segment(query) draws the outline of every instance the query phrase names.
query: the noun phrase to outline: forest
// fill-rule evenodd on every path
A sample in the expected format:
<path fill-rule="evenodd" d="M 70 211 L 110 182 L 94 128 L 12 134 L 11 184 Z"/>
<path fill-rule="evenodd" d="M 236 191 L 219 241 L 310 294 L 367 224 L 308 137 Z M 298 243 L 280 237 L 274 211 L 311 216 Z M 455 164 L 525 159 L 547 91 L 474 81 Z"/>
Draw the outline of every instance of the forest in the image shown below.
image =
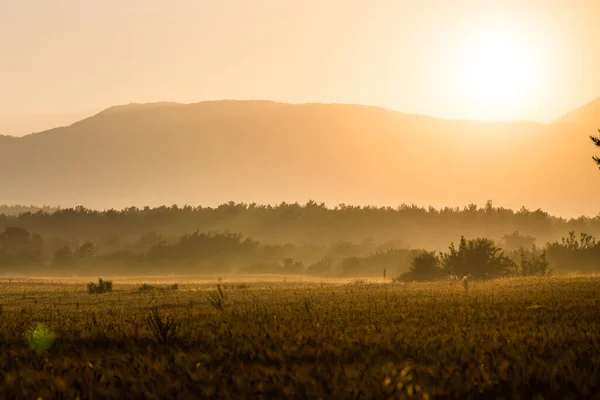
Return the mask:
<path fill-rule="evenodd" d="M 332 208 L 312 201 L 303 205 L 282 203 L 277 206 L 228 203 L 215 208 L 183 206 L 97 211 L 81 207 L 65 209 L 42 209 L 2 206 L 0 218 L 0 272 L 6 275 L 87 276 L 106 274 L 118 276 L 176 274 L 189 275 L 218 274 L 273 274 L 333 277 L 378 277 L 385 273 L 391 278 L 417 280 L 432 279 L 450 275 L 489 277 L 543 274 L 549 272 L 600 272 L 600 244 L 595 238 L 600 232 L 600 218 L 561 219 L 540 210 L 531 211 L 524 208 L 518 211 L 496 207 L 489 202 L 483 207 L 448 208 L 440 210 L 403 205 L 397 208 L 362 207 L 342 205 Z"/>

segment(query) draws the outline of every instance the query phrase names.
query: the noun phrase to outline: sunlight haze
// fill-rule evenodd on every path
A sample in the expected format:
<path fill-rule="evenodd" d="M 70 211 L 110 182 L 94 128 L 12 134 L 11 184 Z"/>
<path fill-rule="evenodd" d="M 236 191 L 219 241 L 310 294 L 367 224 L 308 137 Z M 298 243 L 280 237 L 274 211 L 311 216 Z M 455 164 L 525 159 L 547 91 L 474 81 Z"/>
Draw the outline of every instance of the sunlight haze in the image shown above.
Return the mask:
<path fill-rule="evenodd" d="M 0 134 L 17 136 L 70 124 L 118 103 L 168 101 L 187 103 L 219 99 L 264 99 L 292 103 L 321 102 L 375 105 L 393 110 L 452 119 L 549 121 L 600 96 L 600 22 L 600 2 L 592 0 L 562 1 L 421 1 L 363 0 L 295 1 L 269 0 L 252 1 L 214 0 L 142 1 L 0 0 L 0 46 L 3 56 L 0 65 Z"/>
<path fill-rule="evenodd" d="M 263 398 L 278 399 L 600 399 L 600 0 L 0 0 L 0 366 L 0 399 L 145 399 Z"/>

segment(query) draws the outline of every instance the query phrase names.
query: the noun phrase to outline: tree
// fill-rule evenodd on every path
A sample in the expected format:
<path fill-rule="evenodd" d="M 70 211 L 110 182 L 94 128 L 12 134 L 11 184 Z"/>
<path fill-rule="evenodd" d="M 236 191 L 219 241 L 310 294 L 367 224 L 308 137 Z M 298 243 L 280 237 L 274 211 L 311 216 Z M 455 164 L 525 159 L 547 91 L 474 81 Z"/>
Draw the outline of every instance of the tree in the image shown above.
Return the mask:
<path fill-rule="evenodd" d="M 60 248 L 55 251 L 53 257 L 52 261 L 53 265 L 60 266 L 71 265 L 75 263 L 75 256 L 68 245 Z"/>
<path fill-rule="evenodd" d="M 590 138 L 594 143 L 597 147 L 600 147 L 600 136 L 590 136 Z M 593 159 L 599 167 L 600 169 L 600 159 L 598 156 L 594 156 Z M 600 132 L 600 128 L 598 131 Z"/>
<path fill-rule="evenodd" d="M 547 259 L 545 250 L 540 250 L 533 246 L 530 251 L 526 251 L 522 246 L 519 250 L 521 269 L 521 274 L 525 276 L 546 275 L 549 271 L 549 263 Z"/>
<path fill-rule="evenodd" d="M 503 241 L 503 248 L 507 251 L 517 251 L 521 248 L 530 248 L 534 246 L 536 239 L 531 236 L 522 234 L 517 230 L 512 233 L 507 234 L 502 237 Z"/>
<path fill-rule="evenodd" d="M 549 260 L 559 268 L 565 270 L 575 268 L 584 272 L 596 272 L 600 271 L 600 242 L 595 239 L 592 235 L 582 232 L 578 241 L 574 231 L 570 231 L 567 238 L 563 237 L 561 242 L 548 243 L 546 246 L 547 253 Z"/>
<path fill-rule="evenodd" d="M 95 247 L 93 243 L 89 241 L 87 241 L 81 245 L 74 253 L 75 258 L 80 261 L 84 261 L 88 260 L 93 257 L 96 253 L 96 251 Z"/>
<path fill-rule="evenodd" d="M 425 251 L 415 257 L 412 262 L 409 271 L 401 276 L 403 280 L 420 280 L 424 281 L 429 280 L 435 280 L 440 278 L 444 275 L 444 271 L 440 266 L 440 260 L 435 252 L 429 252 Z"/>
<path fill-rule="evenodd" d="M 35 234 L 31 234 L 26 230 L 20 227 L 6 227 L 4 232 L 0 232 L 0 266 L 6 266 L 29 265 L 40 264 L 44 261 L 43 250 L 43 241 L 40 235 Z"/>
<path fill-rule="evenodd" d="M 304 273 L 306 269 L 304 265 L 301 261 L 297 261 L 291 258 L 284 258 L 283 263 L 282 272 L 288 274 L 302 274 Z"/>
<path fill-rule="evenodd" d="M 327 256 L 323 256 L 318 262 L 308 266 L 306 272 L 308 275 L 315 276 L 319 276 L 324 275 L 331 274 L 333 270 L 333 260 Z"/>
<path fill-rule="evenodd" d="M 447 273 L 458 276 L 471 276 L 474 278 L 495 278 L 505 276 L 514 275 L 517 271 L 517 266 L 511 259 L 505 256 L 502 250 L 495 245 L 494 241 L 484 238 L 479 238 L 467 241 L 464 237 L 461 237 L 459 248 L 455 248 L 454 243 L 449 247 L 450 252 L 442 254 L 442 263 Z"/>

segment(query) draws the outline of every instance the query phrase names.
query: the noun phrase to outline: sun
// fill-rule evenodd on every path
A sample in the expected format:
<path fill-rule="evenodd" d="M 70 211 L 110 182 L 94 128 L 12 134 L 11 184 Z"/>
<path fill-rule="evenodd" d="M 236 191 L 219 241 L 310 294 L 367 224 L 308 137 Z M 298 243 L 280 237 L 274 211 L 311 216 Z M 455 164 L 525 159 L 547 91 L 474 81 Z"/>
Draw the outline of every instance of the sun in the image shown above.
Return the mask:
<path fill-rule="evenodd" d="M 462 48 L 458 55 L 460 61 L 458 81 L 458 88 L 462 99 L 475 115 L 482 119 L 504 119 L 518 113 L 520 109 L 526 107 L 535 79 L 535 49 L 528 46 L 524 39 L 505 27 L 491 25 L 478 32 L 473 32 L 464 40 Z"/>

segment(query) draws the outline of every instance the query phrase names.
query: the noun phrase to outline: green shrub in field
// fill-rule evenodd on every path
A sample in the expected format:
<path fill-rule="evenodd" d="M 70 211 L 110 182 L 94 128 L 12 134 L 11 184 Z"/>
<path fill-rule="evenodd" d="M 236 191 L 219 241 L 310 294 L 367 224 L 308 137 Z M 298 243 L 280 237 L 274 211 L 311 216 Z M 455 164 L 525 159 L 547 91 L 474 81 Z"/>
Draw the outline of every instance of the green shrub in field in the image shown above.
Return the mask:
<path fill-rule="evenodd" d="M 105 281 L 101 278 L 98 279 L 98 284 L 96 284 L 92 282 L 88 283 L 87 287 L 88 293 L 93 294 L 100 294 L 105 293 L 112 292 L 113 286 L 112 288 L 113 284 L 112 281 Z"/>
<path fill-rule="evenodd" d="M 55 335 L 50 331 L 48 327 L 42 324 L 37 324 L 37 325 L 29 327 L 26 332 L 26 336 L 27 342 L 30 348 L 37 351 L 45 351 L 49 349 L 54 343 L 55 339 Z"/>

